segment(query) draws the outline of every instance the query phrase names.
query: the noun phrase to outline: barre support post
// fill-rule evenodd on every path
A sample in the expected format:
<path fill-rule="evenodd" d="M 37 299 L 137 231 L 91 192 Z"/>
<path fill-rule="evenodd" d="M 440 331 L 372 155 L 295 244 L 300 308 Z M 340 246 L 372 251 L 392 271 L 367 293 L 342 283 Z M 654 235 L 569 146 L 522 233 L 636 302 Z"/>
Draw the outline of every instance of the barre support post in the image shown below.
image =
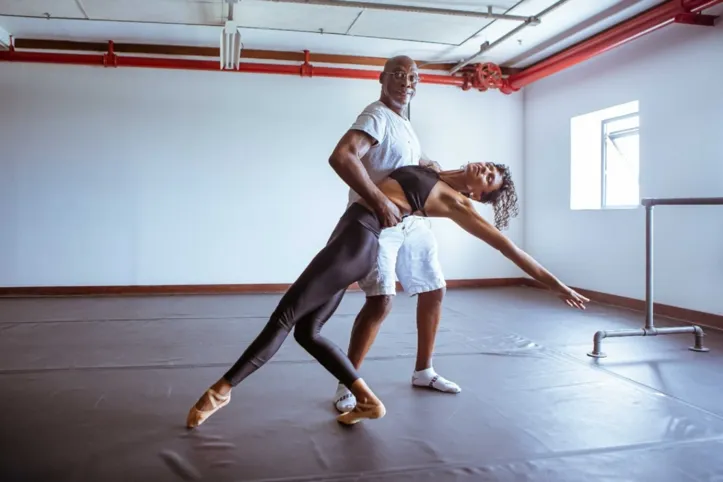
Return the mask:
<path fill-rule="evenodd" d="M 594 358 L 603 358 L 607 356 L 601 349 L 602 340 L 606 338 L 650 336 L 677 334 L 686 334 L 690 333 L 694 335 L 694 345 L 689 350 L 699 352 L 706 352 L 710 350 L 703 345 L 704 330 L 698 325 L 656 328 L 654 321 L 654 288 L 653 283 L 654 267 L 653 256 L 654 252 L 653 237 L 653 208 L 657 205 L 723 205 L 723 198 L 709 198 L 651 198 L 643 199 L 641 203 L 645 208 L 646 214 L 646 226 L 645 247 L 646 252 L 645 273 L 646 292 L 645 309 L 645 326 L 639 329 L 605 330 L 596 331 L 593 338 L 593 348 L 587 355 Z"/>

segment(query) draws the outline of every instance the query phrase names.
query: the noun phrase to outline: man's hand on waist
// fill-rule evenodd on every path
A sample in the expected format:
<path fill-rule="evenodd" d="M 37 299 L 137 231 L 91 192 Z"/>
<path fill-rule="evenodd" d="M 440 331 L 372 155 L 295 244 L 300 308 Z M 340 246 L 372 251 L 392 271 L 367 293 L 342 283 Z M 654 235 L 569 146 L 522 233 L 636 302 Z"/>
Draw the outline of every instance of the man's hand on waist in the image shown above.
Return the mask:
<path fill-rule="evenodd" d="M 393 227 L 401 221 L 402 215 L 398 207 L 388 198 L 382 194 L 380 199 L 377 200 L 372 206 L 383 228 Z"/>

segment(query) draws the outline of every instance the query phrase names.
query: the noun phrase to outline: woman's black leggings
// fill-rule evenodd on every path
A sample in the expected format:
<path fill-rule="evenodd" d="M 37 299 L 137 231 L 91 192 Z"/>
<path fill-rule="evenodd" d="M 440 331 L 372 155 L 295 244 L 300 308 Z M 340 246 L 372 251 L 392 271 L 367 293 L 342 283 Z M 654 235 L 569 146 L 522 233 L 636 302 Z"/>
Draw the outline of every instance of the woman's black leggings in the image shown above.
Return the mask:
<path fill-rule="evenodd" d="M 234 387 L 272 358 L 293 328 L 296 341 L 341 382 L 349 388 L 359 376 L 346 354 L 332 342 L 320 335 L 321 328 L 336 310 L 349 286 L 369 273 L 376 261 L 378 249 L 378 239 L 381 228 L 379 221 L 373 213 L 357 203 L 350 206 L 342 216 L 325 247 L 320 251 L 285 294 L 262 331 L 223 377 Z"/>

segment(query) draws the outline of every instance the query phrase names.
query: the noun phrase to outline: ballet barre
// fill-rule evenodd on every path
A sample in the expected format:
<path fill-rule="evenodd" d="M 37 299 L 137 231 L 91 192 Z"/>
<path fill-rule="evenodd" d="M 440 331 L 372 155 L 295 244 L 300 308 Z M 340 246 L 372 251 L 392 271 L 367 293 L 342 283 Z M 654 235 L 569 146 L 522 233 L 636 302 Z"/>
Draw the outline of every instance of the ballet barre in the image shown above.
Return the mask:
<path fill-rule="evenodd" d="M 645 321 L 644 327 L 639 329 L 603 330 L 595 332 L 593 339 L 593 350 L 587 353 L 589 357 L 602 358 L 608 356 L 601 349 L 602 340 L 606 338 L 644 336 L 650 336 L 694 333 L 694 345 L 689 350 L 700 352 L 709 352 L 708 348 L 703 345 L 703 338 L 705 334 L 702 328 L 696 325 L 688 326 L 665 327 L 659 328 L 654 325 L 653 276 L 653 210 L 654 206 L 671 205 L 685 206 L 716 205 L 723 205 L 723 197 L 701 197 L 699 198 L 648 198 L 642 199 L 641 204 L 645 207 L 646 215 L 646 235 L 645 239 L 646 253 L 646 270 L 645 274 L 646 282 Z"/>

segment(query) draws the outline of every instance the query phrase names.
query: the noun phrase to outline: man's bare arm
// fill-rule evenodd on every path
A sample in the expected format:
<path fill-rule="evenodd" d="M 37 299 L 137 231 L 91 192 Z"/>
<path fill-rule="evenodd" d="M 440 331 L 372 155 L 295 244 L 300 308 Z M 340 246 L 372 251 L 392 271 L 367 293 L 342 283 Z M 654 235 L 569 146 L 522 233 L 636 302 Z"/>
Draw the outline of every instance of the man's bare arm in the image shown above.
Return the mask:
<path fill-rule="evenodd" d="M 372 146 L 374 141 L 372 137 L 363 131 L 351 129 L 343 135 L 329 158 L 329 163 L 334 170 L 345 183 L 372 207 L 379 217 L 383 227 L 392 227 L 401 221 L 401 214 L 397 206 L 392 203 L 371 180 L 366 170 L 361 162 L 361 158 L 365 155 Z"/>

